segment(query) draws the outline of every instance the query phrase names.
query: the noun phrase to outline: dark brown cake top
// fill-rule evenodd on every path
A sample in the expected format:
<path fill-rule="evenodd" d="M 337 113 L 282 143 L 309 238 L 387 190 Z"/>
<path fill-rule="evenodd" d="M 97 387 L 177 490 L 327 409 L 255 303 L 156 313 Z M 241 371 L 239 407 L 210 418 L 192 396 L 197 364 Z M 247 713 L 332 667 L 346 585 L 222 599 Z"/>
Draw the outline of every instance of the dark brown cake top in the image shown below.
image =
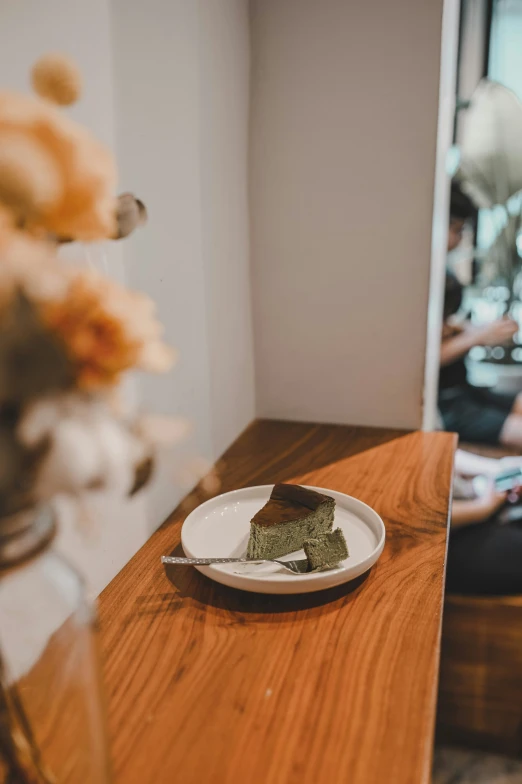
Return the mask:
<path fill-rule="evenodd" d="M 316 511 L 323 503 L 333 504 L 334 502 L 331 497 L 297 485 L 287 484 L 276 484 L 273 489 L 270 498 L 263 508 L 253 517 L 252 522 L 260 526 L 266 527 L 303 518 L 312 511 Z"/>

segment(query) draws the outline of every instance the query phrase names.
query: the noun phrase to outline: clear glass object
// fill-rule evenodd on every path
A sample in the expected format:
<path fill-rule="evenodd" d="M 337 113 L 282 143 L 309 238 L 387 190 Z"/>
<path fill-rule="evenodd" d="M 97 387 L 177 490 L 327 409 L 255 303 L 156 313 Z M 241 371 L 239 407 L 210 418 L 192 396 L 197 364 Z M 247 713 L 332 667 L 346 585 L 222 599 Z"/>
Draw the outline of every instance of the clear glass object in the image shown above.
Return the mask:
<path fill-rule="evenodd" d="M 25 512 L 0 521 L 0 784 L 107 784 L 110 780 L 94 609 L 86 599 L 82 581 L 76 572 L 52 548 L 54 521 L 49 510 Z"/>

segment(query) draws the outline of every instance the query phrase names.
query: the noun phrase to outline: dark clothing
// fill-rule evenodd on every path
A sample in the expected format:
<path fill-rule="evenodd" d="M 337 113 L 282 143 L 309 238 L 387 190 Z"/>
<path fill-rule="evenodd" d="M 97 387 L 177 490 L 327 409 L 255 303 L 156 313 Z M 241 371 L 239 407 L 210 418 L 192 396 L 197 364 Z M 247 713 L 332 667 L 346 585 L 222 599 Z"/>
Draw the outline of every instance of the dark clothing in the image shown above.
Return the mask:
<path fill-rule="evenodd" d="M 448 555 L 446 588 L 449 593 L 476 595 L 509 595 L 522 594 L 522 523 L 512 523 L 501 525 L 494 521 L 467 526 L 451 532 Z"/>
<path fill-rule="evenodd" d="M 440 367 L 439 376 L 439 391 L 442 390 L 467 385 L 467 372 L 464 359 L 462 358 L 448 365 Z"/>
<path fill-rule="evenodd" d="M 461 307 L 463 296 L 463 287 L 454 274 L 446 270 L 444 309 L 444 323 L 451 316 L 455 314 Z M 462 357 L 451 364 L 440 367 L 439 376 L 439 390 L 461 386 L 466 384 L 467 380 L 467 372 L 464 357 Z"/>
<path fill-rule="evenodd" d="M 460 386 L 439 390 L 438 406 L 446 431 L 456 432 L 463 441 L 474 442 L 494 445 L 499 443 L 499 437 L 505 421 L 513 406 L 516 398 L 516 394 L 500 394 L 484 388 L 477 388 L 466 383 Z"/>
<path fill-rule="evenodd" d="M 499 394 L 487 389 L 474 387 L 467 382 L 466 359 L 462 357 L 454 362 L 440 368 L 439 377 L 438 407 L 446 430 L 457 433 L 463 441 L 490 444 L 498 444 L 501 431 L 515 401 L 516 395 Z M 446 279 L 444 315 L 445 319 L 454 314 L 462 302 L 462 286 L 452 273 L 447 272 Z"/>
<path fill-rule="evenodd" d="M 443 318 L 445 321 L 451 316 L 457 313 L 460 309 L 462 305 L 464 288 L 456 276 L 448 270 L 446 270 Z"/>

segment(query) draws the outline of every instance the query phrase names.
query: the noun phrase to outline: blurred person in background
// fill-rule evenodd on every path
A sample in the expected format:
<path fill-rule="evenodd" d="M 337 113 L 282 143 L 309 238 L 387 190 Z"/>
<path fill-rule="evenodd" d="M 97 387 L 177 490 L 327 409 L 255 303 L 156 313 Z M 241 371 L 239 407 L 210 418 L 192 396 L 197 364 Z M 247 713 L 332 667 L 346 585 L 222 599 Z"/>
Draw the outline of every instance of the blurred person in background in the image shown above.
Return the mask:
<path fill-rule="evenodd" d="M 448 592 L 460 594 L 487 595 L 509 595 L 522 594 L 522 508 L 519 504 L 520 496 L 520 486 L 510 491 L 500 489 L 496 482 L 503 471 L 522 467 L 522 457 L 509 457 L 498 460 L 482 457 L 457 449 L 455 461 L 455 473 L 446 584 Z"/>
<path fill-rule="evenodd" d="M 445 430 L 457 433 L 463 441 L 491 444 L 500 444 L 522 448 L 522 394 L 499 394 L 488 389 L 475 387 L 468 383 L 465 359 L 470 349 L 476 346 L 500 346 L 510 344 L 518 328 L 518 324 L 510 318 L 503 318 L 484 325 L 472 325 L 469 321 L 458 323 L 452 320 L 462 305 L 463 287 L 455 275 L 447 270 L 446 279 L 439 381 L 438 404 Z M 448 238 L 448 251 L 454 250 L 460 243 L 466 223 L 477 213 L 473 204 L 457 185 L 453 183 L 451 192 L 450 219 Z"/>

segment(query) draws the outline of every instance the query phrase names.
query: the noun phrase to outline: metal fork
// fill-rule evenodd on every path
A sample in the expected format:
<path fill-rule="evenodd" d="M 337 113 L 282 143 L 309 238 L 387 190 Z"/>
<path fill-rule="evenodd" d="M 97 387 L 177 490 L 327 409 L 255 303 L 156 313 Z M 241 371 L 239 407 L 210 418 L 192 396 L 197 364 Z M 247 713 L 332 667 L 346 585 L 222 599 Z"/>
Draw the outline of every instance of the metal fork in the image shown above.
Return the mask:
<path fill-rule="evenodd" d="M 167 556 L 161 556 L 162 563 L 166 565 L 200 565 L 223 564 L 233 563 L 237 564 L 241 563 L 248 564 L 274 563 L 295 574 L 303 574 L 321 571 L 321 568 L 311 569 L 307 559 L 284 561 L 276 559 L 257 559 L 235 558 L 190 558 Z"/>

